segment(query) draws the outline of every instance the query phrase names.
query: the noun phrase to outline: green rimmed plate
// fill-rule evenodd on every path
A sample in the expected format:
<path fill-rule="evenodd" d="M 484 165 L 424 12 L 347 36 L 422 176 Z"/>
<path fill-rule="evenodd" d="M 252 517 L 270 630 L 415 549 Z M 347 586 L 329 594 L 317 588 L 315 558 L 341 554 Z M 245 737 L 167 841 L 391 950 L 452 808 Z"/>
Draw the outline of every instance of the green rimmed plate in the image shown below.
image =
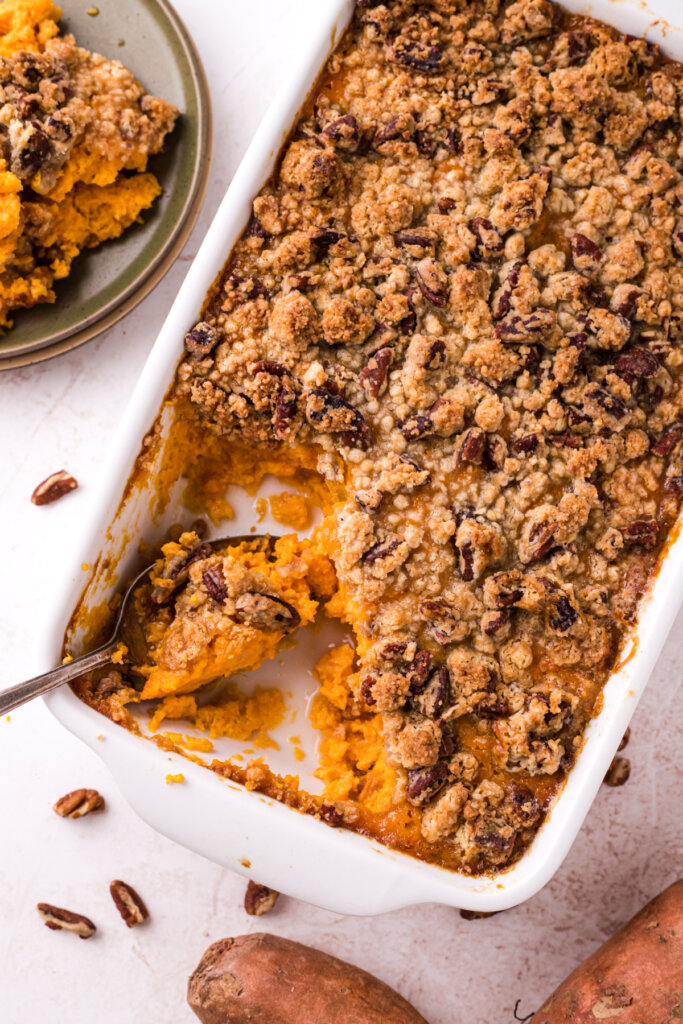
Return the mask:
<path fill-rule="evenodd" d="M 0 371 L 44 360 L 89 341 L 129 312 L 156 286 L 178 256 L 196 220 L 204 195 L 211 161 L 212 125 L 210 97 L 201 61 L 186 28 L 167 0 L 96 0 L 96 6 L 86 0 L 61 0 L 63 32 L 72 32 L 80 45 L 126 64 L 149 91 L 174 103 L 181 113 L 173 133 L 167 139 L 164 151 L 151 159 L 148 167 L 159 179 L 164 192 L 143 215 L 143 222 L 130 228 L 121 236 L 77 257 L 69 277 L 55 284 L 56 302 L 16 312 L 12 329 L 0 336 Z"/>

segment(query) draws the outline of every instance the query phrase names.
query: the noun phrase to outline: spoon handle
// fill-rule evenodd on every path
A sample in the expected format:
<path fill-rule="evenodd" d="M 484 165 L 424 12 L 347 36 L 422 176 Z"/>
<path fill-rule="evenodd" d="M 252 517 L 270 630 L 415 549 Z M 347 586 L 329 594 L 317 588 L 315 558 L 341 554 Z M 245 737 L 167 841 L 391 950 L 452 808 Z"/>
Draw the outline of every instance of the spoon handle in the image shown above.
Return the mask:
<path fill-rule="evenodd" d="M 8 688 L 0 693 L 0 715 L 6 714 L 34 698 L 50 691 L 63 684 L 71 681 L 108 662 L 118 646 L 117 642 L 111 642 L 95 651 L 75 659 L 41 675 Z"/>

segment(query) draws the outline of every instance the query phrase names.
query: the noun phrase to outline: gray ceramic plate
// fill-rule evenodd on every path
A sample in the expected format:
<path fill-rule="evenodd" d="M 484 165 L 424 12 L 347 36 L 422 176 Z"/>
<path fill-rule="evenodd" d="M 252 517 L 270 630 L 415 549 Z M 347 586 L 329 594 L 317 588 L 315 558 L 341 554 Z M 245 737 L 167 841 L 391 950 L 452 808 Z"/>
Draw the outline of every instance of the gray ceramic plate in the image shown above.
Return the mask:
<path fill-rule="evenodd" d="M 169 269 L 188 237 L 200 209 L 210 166 L 212 131 L 210 99 L 201 61 L 183 24 L 167 0 L 96 0 L 96 9 L 90 0 L 62 0 L 64 15 L 60 24 L 65 32 L 72 32 L 81 45 L 124 62 L 139 78 L 149 92 L 165 97 L 179 108 L 181 115 L 162 152 L 150 160 L 149 169 L 158 176 L 164 191 L 138 225 L 131 226 L 122 236 L 78 257 L 68 278 L 56 284 L 57 302 L 17 312 L 12 329 L 0 336 L 0 370 L 41 361 L 80 345 L 113 324 L 142 300 Z M 87 10 L 98 9 L 97 16 L 88 15 Z"/>

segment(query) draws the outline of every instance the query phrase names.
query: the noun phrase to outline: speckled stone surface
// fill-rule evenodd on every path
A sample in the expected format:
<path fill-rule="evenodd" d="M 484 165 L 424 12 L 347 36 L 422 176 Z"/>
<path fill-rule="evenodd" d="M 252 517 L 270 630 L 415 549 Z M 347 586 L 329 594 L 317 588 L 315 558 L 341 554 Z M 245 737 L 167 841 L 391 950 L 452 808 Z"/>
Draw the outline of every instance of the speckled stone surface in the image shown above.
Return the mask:
<path fill-rule="evenodd" d="M 265 928 L 314 945 L 359 964 L 398 988 L 434 1024 L 513 1024 L 516 1001 L 520 1018 L 531 1012 L 569 971 L 644 903 L 683 872 L 681 790 L 683 614 L 679 616 L 632 726 L 631 779 L 621 790 L 603 787 L 567 860 L 552 882 L 526 905 L 486 920 L 469 922 L 447 907 L 417 906 L 376 918 L 346 918 L 283 898 L 268 918 L 250 919 L 242 911 L 243 880 L 156 835 L 133 814 L 98 758 L 57 724 L 40 703 L 26 707 L 0 723 L 0 1019 L 3 1024 L 85 1023 L 96 1019 L 99 1024 L 187 1024 L 195 1019 L 185 1004 L 186 979 L 210 941 L 232 934 Z M 301 40 L 320 0 L 176 0 L 207 64 L 217 123 L 215 162 L 203 216 L 176 268 L 133 314 L 102 338 L 54 362 L 0 376 L 0 510 L 4 547 L 0 608 L 2 686 L 49 668 L 36 659 L 32 639 L 41 628 L 50 588 L 69 562 L 69 540 L 98 484 L 101 457 L 174 293 L 270 97 L 303 48 Z M 85 913 L 98 923 L 98 935 L 87 942 L 42 927 L 34 907 L 41 899 Z M 81 785 L 98 788 L 108 800 L 106 813 L 76 821 L 62 821 L 49 809 L 58 796 Z M 108 884 L 119 877 L 137 887 L 150 909 L 150 923 L 128 932 L 109 899 Z M 81 489 L 55 506 L 39 509 L 28 502 L 33 488 L 45 475 L 63 466 L 79 478 Z"/>

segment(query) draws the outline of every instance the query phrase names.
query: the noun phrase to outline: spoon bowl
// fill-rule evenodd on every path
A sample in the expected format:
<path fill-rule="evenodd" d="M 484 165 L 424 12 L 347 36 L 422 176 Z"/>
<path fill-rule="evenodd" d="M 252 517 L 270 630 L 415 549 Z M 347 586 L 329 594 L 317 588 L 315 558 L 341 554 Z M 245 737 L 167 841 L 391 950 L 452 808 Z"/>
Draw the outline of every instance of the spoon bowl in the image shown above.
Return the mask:
<path fill-rule="evenodd" d="M 95 650 L 65 663 L 43 674 L 8 688 L 0 693 L 0 715 L 6 714 L 35 698 L 107 664 L 123 644 L 132 656 L 133 664 L 143 664 L 146 658 L 147 649 L 140 623 L 134 612 L 134 595 L 139 588 L 147 583 L 156 562 L 152 562 L 137 575 L 125 590 L 115 621 L 110 639 Z M 218 551 L 222 548 L 246 542 L 264 544 L 270 550 L 278 538 L 270 535 L 249 534 L 204 541 L 203 546 Z"/>

